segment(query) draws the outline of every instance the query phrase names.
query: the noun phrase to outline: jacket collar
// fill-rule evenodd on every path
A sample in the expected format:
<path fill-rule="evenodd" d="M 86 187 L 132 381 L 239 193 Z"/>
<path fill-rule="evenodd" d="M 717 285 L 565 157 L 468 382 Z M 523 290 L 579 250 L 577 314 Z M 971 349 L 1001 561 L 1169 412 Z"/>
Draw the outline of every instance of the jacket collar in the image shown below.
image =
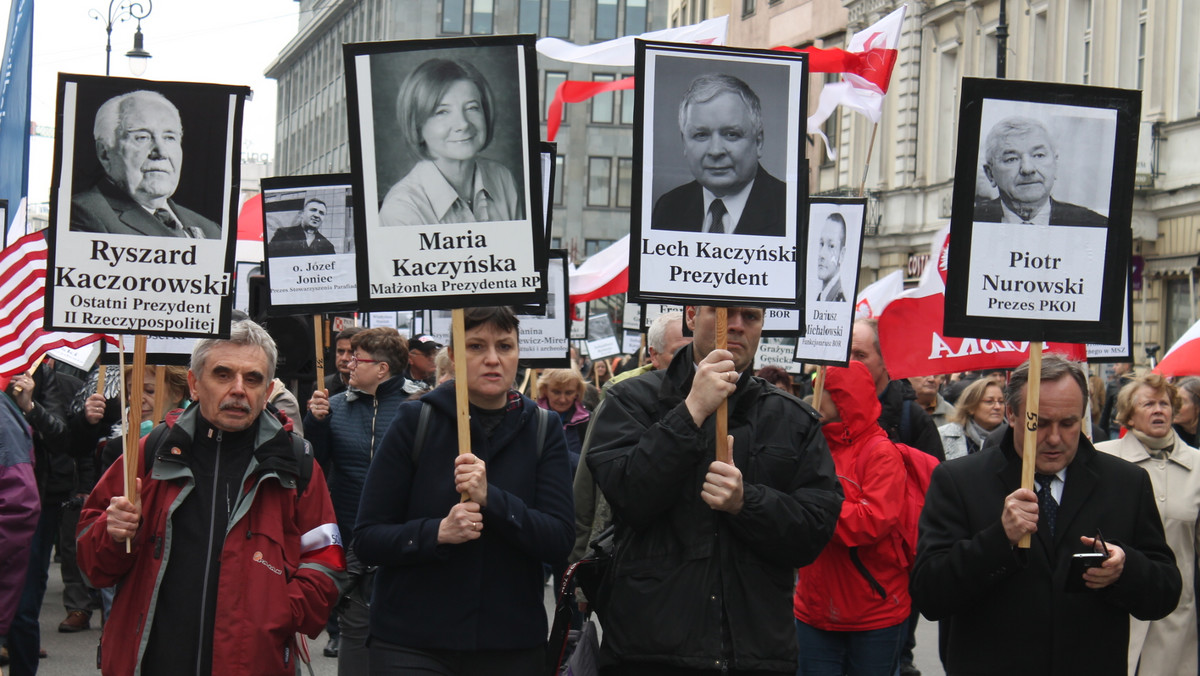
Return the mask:
<path fill-rule="evenodd" d="M 273 414 L 265 409 L 255 423 L 254 454 L 248 473 L 266 474 L 273 471 L 281 474 L 281 480 L 294 485 L 299 476 L 299 468 L 291 447 L 290 433 L 285 429 L 282 414 Z M 190 459 L 198 429 L 202 427 L 199 404 L 193 404 L 173 419 L 168 415 L 167 424 L 171 427 L 156 452 L 151 477 L 160 480 L 169 480 L 191 476 Z"/>
<path fill-rule="evenodd" d="M 370 394 L 349 385 L 345 393 L 347 402 L 352 402 L 359 398 L 364 398 L 368 399 L 372 398 L 379 399 L 389 394 L 394 390 L 400 390 L 405 389 L 405 377 L 398 375 L 389 378 L 378 385 L 374 395 Z"/>
<path fill-rule="evenodd" d="M 1190 471 L 1200 464 L 1200 451 L 1187 445 L 1174 430 L 1172 430 L 1175 440 L 1173 449 L 1168 456 L 1168 461 L 1173 462 Z M 1137 463 L 1150 459 L 1150 455 L 1144 445 L 1131 433 L 1123 437 L 1115 445 L 1116 455 L 1130 462 Z M 1106 446 L 1106 451 L 1110 448 Z"/>

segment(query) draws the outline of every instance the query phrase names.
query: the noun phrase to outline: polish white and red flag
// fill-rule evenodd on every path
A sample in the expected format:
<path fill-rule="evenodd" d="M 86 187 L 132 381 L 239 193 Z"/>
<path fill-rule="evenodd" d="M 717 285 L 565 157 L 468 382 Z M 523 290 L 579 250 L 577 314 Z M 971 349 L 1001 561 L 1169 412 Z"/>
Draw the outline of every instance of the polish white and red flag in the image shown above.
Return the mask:
<path fill-rule="evenodd" d="M 1197 322 L 1184 333 L 1170 348 L 1152 371 L 1161 375 L 1172 377 L 1200 375 L 1200 322 Z"/>
<path fill-rule="evenodd" d="M 880 347 L 889 374 L 893 379 L 977 370 L 1015 368 L 1028 359 L 1031 342 L 1020 341 L 949 337 L 943 333 L 946 270 L 950 229 L 948 225 L 935 235 L 931 251 L 930 265 L 926 265 L 918 286 L 903 293 L 886 305 L 878 316 Z M 1086 361 L 1086 346 L 1082 344 L 1047 342 L 1044 351 L 1057 353 L 1077 361 Z"/>
<path fill-rule="evenodd" d="M 855 318 L 876 318 L 882 313 L 883 309 L 904 291 L 903 278 L 903 272 L 897 269 L 863 289 L 856 298 L 855 311 Z"/>
<path fill-rule="evenodd" d="M 822 67 L 814 62 L 809 69 L 813 72 L 841 72 L 841 82 L 824 84 L 817 109 L 808 119 L 808 132 L 823 138 L 830 160 L 835 158 L 821 127 L 837 107 L 842 106 L 861 113 L 877 124 L 880 120 L 883 101 L 888 89 L 893 69 L 898 57 L 898 48 L 907 7 L 906 3 L 877 22 L 853 35 L 845 51 L 845 60 L 840 69 Z M 833 54 L 843 50 L 811 50 L 810 63 L 816 60 L 818 51 Z"/>
<path fill-rule="evenodd" d="M 102 334 L 51 332 L 43 331 L 45 278 L 47 267 L 47 245 L 41 231 L 22 236 L 10 246 L 0 251 L 0 317 L 4 318 L 4 329 L 0 334 L 0 380 L 5 386 L 11 376 L 26 371 L 46 352 L 61 347 L 77 348 L 106 338 L 115 344 L 115 340 Z"/>
<path fill-rule="evenodd" d="M 570 302 L 573 308 L 576 304 L 603 297 L 628 292 L 629 234 L 627 234 L 608 247 L 594 254 L 577 268 L 572 267 L 569 273 Z"/>

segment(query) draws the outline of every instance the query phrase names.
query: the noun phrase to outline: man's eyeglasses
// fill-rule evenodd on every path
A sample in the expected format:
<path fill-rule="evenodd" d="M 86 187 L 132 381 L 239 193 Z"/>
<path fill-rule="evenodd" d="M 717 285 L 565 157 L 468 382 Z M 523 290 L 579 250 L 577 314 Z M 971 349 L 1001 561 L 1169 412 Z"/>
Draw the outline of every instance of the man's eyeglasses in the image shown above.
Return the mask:
<path fill-rule="evenodd" d="M 352 354 L 349 359 L 349 366 L 352 368 L 359 363 L 380 363 L 380 360 L 377 360 L 365 358 L 360 358 Z"/>

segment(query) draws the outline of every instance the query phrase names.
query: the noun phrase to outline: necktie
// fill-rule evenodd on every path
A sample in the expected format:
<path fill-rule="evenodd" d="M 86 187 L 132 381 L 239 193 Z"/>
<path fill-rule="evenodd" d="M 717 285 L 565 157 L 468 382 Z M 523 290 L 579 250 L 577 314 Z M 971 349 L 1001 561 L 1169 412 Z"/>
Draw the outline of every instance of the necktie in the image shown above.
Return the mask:
<path fill-rule="evenodd" d="M 1040 519 L 1041 523 L 1047 525 L 1049 529 L 1049 534 L 1053 537 L 1054 533 L 1056 516 L 1059 505 L 1057 501 L 1055 500 L 1051 491 L 1051 483 L 1055 477 L 1053 475 L 1035 474 L 1035 481 L 1040 487 L 1037 493 L 1039 503 Z"/>
<path fill-rule="evenodd" d="M 709 211 L 711 225 L 709 231 L 713 233 L 725 233 L 727 232 L 724 226 L 723 219 L 728 212 L 722 200 L 716 199 L 710 204 Z"/>
<path fill-rule="evenodd" d="M 194 238 L 203 238 L 202 234 L 197 229 L 185 227 L 175 219 L 172 213 L 168 210 L 164 208 L 158 208 L 153 213 L 154 217 L 162 223 L 169 231 L 181 233 L 183 237 Z"/>

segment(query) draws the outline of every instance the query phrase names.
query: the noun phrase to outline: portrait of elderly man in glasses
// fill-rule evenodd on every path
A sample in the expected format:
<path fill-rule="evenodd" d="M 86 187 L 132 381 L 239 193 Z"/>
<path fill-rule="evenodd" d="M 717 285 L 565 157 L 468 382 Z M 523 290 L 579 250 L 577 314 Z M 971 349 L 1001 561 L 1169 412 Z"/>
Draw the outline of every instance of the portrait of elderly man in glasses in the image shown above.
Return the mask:
<path fill-rule="evenodd" d="M 222 230 L 217 223 L 171 200 L 178 187 L 183 158 L 181 117 L 175 105 L 158 92 L 139 90 L 114 97 L 102 104 L 96 114 L 93 132 L 97 157 L 106 176 L 89 189 L 72 196 L 70 231 L 168 237 L 218 239 Z"/>
<path fill-rule="evenodd" d="M 743 80 L 727 74 L 709 73 L 696 77 L 684 95 L 678 110 L 678 122 L 687 166 L 695 179 L 662 195 L 655 204 L 651 219 L 651 229 L 727 234 L 785 236 L 786 218 L 786 185 L 767 172 L 760 164 L 764 142 L 761 104 L 758 96 Z"/>
<path fill-rule="evenodd" d="M 1107 226 L 1107 218 L 1084 207 L 1056 200 L 1051 196 L 1058 170 L 1058 153 L 1051 135 L 1040 121 L 1024 117 L 1008 117 L 997 123 L 988 133 L 983 171 L 991 184 L 999 193 L 998 198 L 976 201 L 973 220 L 980 222 L 1050 225 Z"/>

